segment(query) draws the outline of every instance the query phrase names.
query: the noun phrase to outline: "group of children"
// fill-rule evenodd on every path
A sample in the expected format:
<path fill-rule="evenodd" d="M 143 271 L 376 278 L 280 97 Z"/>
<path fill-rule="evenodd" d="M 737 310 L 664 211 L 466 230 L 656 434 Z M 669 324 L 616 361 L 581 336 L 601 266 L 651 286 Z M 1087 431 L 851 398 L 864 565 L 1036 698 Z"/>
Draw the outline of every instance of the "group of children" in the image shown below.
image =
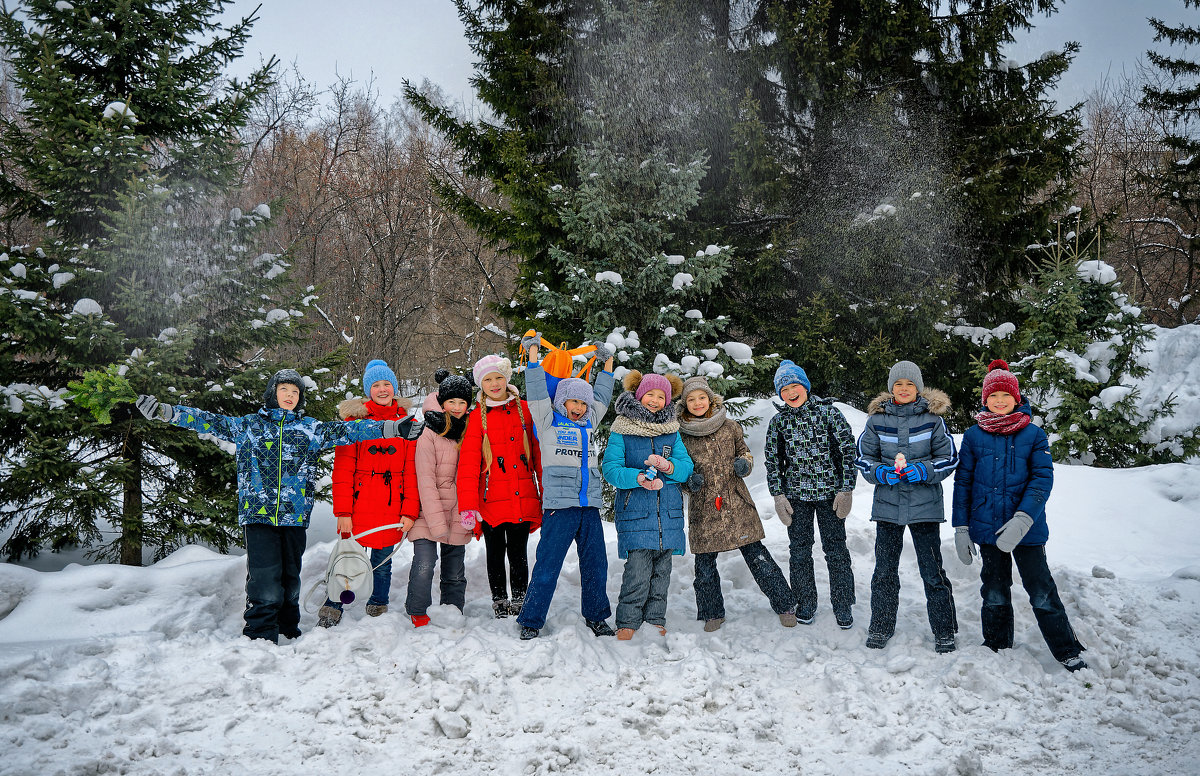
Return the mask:
<path fill-rule="evenodd" d="M 364 397 L 346 400 L 337 407 L 341 422 L 321 423 L 304 415 L 305 379 L 290 369 L 273 376 L 257 414 L 234 418 L 139 397 L 142 414 L 236 444 L 239 514 L 247 549 L 247 601 L 244 635 L 275 641 L 299 636 L 300 563 L 312 504 L 312 481 L 320 451 L 336 445 L 332 501 L 340 535 L 355 535 L 369 549 L 375 580 L 365 613 L 376 617 L 388 611 L 392 557 L 405 536 L 414 545 L 405 610 L 417 628 L 429 623 L 434 568 L 441 563 L 440 602 L 464 608 L 466 543 L 482 537 L 494 615 L 516 617 L 522 640 L 539 637 L 571 543 L 579 556 L 582 616 L 593 634 L 629 640 L 643 624 L 664 635 L 672 559 L 692 545 L 698 618 L 709 633 L 721 628 L 725 615 L 716 555 L 737 549 L 783 626 L 814 623 L 818 607 L 812 552 L 818 530 L 829 571 L 830 601 L 838 627 L 851 629 L 856 592 L 845 526 L 858 473 L 874 484 L 875 561 L 866 647 L 883 648 L 895 631 L 904 527 L 913 537 L 936 652 L 954 651 L 958 628 L 952 587 L 941 563 L 940 524 L 945 521 L 941 481 L 956 472 L 953 505 L 956 551 L 964 565 L 981 556 L 983 644 L 997 650 L 1013 646 L 1012 561 L 1016 562 L 1043 635 L 1056 659 L 1073 672 L 1086 666 L 1046 562 L 1046 503 L 1054 475 L 1047 443 L 1005 362 L 994 362 L 983 384 L 982 409 L 958 450 L 941 416 L 950 408 L 945 393 L 925 387 L 919 367 L 905 360 L 890 369 L 887 390 L 870 403 L 866 426 L 856 443 L 847 420 L 830 400 L 813 396 L 807 373 L 789 360 L 780 364 L 773 384 L 782 404 L 768 426 L 765 444 L 767 482 L 777 514 L 789 531 L 789 579 L 766 549 L 759 513 L 744 481 L 754 466 L 742 429 L 704 378 L 628 371 L 616 399 L 611 347 L 594 386 L 581 377 L 555 378 L 541 369 L 537 337 L 525 340 L 527 402 L 512 383 L 513 365 L 504 356 L 486 355 L 472 369 L 473 382 L 439 369 L 437 391 L 425 399 L 423 422 L 410 414 L 393 372 L 384 361 L 370 361 L 363 376 Z M 618 556 L 625 562 L 613 631 L 607 587 L 608 563 L 600 512 L 602 479 L 613 486 Z M 600 461 L 596 433 L 611 401 L 617 414 Z M 318 625 L 332 628 L 342 619 L 342 604 L 328 599 L 318 613 Z M 541 529 L 532 574 L 527 561 L 528 537 Z"/>

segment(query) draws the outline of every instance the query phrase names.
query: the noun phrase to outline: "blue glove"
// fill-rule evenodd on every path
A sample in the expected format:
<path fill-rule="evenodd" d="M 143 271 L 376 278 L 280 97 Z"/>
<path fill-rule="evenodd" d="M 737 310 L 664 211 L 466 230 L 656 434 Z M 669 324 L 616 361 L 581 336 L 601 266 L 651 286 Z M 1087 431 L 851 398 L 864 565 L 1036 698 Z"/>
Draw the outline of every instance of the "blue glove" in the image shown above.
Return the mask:
<path fill-rule="evenodd" d="M 892 485 L 897 485 L 900 479 L 900 474 L 896 472 L 894 468 L 884 465 L 878 465 L 875 470 L 875 478 L 879 484 Z"/>
<path fill-rule="evenodd" d="M 928 472 L 926 466 L 921 462 L 909 464 L 901 471 L 901 475 L 910 483 L 916 483 L 928 480 Z"/>

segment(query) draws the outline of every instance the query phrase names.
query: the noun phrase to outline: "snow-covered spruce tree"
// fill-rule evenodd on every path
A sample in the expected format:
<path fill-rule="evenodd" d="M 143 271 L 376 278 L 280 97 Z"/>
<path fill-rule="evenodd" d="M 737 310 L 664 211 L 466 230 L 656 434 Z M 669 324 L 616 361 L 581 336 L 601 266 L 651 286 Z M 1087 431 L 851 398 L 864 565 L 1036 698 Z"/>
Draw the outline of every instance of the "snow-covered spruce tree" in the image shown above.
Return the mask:
<path fill-rule="evenodd" d="M 14 83 L 24 98 L 19 115 L 0 124 L 0 153 L 7 159 L 0 180 L 0 215 L 45 235 L 39 247 L 8 250 L 0 269 L 0 382 L 7 399 L 0 407 L 0 525 L 10 532 L 2 551 L 10 558 L 34 555 L 44 548 L 88 547 L 94 557 L 141 564 L 144 543 L 161 556 L 180 544 L 202 540 L 224 550 L 236 537 L 232 458 L 210 442 L 139 418 L 126 403 L 112 412 L 110 386 L 238 415 L 254 408 L 271 367 L 258 356 L 296 333 L 297 301 L 283 287 L 284 261 L 249 249 L 252 230 L 269 214 L 264 206 L 248 216 L 218 204 L 235 172 L 231 145 L 269 77 L 269 65 L 244 82 L 222 80 L 225 66 L 240 54 L 252 20 L 223 29 L 214 22 L 224 2 L 160 3 L 111 0 L 79 4 L 36 0 L 0 14 L 0 37 Z M 107 370 L 109 380 L 89 383 L 98 417 L 67 399 L 68 385 L 91 370 Z"/>
<path fill-rule="evenodd" d="M 769 368 L 762 358 L 757 365 L 749 347 L 738 342 L 720 342 L 731 321 L 725 316 L 712 314 L 710 302 L 728 276 L 731 250 L 713 244 L 702 250 L 684 250 L 677 232 L 688 227 L 688 214 L 697 206 L 706 169 L 705 152 L 695 147 L 693 90 L 682 56 L 691 50 L 688 36 L 669 23 L 674 17 L 651 2 L 599 2 L 597 30 L 574 53 L 577 71 L 587 75 L 576 87 L 579 100 L 588 107 L 577 127 L 575 186 L 550 188 L 566 238 L 549 249 L 562 283 L 559 289 L 545 282 L 533 285 L 540 316 L 553 328 L 564 320 L 581 319 L 584 337 L 609 340 L 618 350 L 619 367 L 625 369 L 706 375 L 712 379 L 716 390 L 733 395 L 749 386 L 753 370 Z M 663 87 L 677 79 L 684 85 L 672 93 Z"/>
<path fill-rule="evenodd" d="M 1132 382 L 1148 374 L 1141 357 L 1154 337 L 1153 330 L 1121 291 L 1114 270 L 1102 261 L 1085 259 L 1091 245 L 1081 248 L 1078 236 L 1071 233 L 1047 249 L 1047 256 L 1022 304 L 1026 317 L 1020 328 L 1019 352 L 1027 354 L 1013 366 L 1022 376 L 1022 385 L 1048 434 L 1055 460 L 1114 468 L 1184 460 L 1200 452 L 1200 428 L 1177 434 L 1165 432 L 1162 421 L 1175 413 L 1172 399 L 1147 407 Z"/>

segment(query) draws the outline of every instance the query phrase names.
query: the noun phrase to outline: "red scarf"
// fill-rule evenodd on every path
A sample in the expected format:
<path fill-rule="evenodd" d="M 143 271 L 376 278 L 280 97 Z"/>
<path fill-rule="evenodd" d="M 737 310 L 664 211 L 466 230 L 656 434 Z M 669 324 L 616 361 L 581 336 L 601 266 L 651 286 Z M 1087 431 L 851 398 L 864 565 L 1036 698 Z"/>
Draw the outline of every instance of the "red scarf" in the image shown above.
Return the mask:
<path fill-rule="evenodd" d="M 980 427 L 986 432 L 1002 435 L 1010 435 L 1016 433 L 1028 425 L 1032 419 L 1027 413 L 1014 411 L 1008 414 L 999 414 L 985 410 L 977 413 L 974 417 Z"/>

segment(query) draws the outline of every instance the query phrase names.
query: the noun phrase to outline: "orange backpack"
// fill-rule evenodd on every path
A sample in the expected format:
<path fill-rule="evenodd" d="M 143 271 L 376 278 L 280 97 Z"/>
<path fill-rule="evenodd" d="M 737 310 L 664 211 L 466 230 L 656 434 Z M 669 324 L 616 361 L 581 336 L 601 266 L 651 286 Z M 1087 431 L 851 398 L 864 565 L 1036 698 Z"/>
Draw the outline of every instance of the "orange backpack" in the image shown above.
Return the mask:
<path fill-rule="evenodd" d="M 559 379 L 578 377 L 590 382 L 590 371 L 596 359 L 595 353 L 598 348 L 594 345 L 586 345 L 574 348 L 568 348 L 565 341 L 557 347 L 539 336 L 540 344 L 546 351 L 540 363 L 543 370 L 549 378 L 555 378 L 554 383 Z M 578 370 L 574 371 L 574 356 L 588 353 L 593 354 Z M 531 329 L 525 333 L 524 337 L 528 338 L 537 335 L 536 330 Z M 520 357 L 522 363 L 526 358 L 526 354 L 523 350 Z"/>

